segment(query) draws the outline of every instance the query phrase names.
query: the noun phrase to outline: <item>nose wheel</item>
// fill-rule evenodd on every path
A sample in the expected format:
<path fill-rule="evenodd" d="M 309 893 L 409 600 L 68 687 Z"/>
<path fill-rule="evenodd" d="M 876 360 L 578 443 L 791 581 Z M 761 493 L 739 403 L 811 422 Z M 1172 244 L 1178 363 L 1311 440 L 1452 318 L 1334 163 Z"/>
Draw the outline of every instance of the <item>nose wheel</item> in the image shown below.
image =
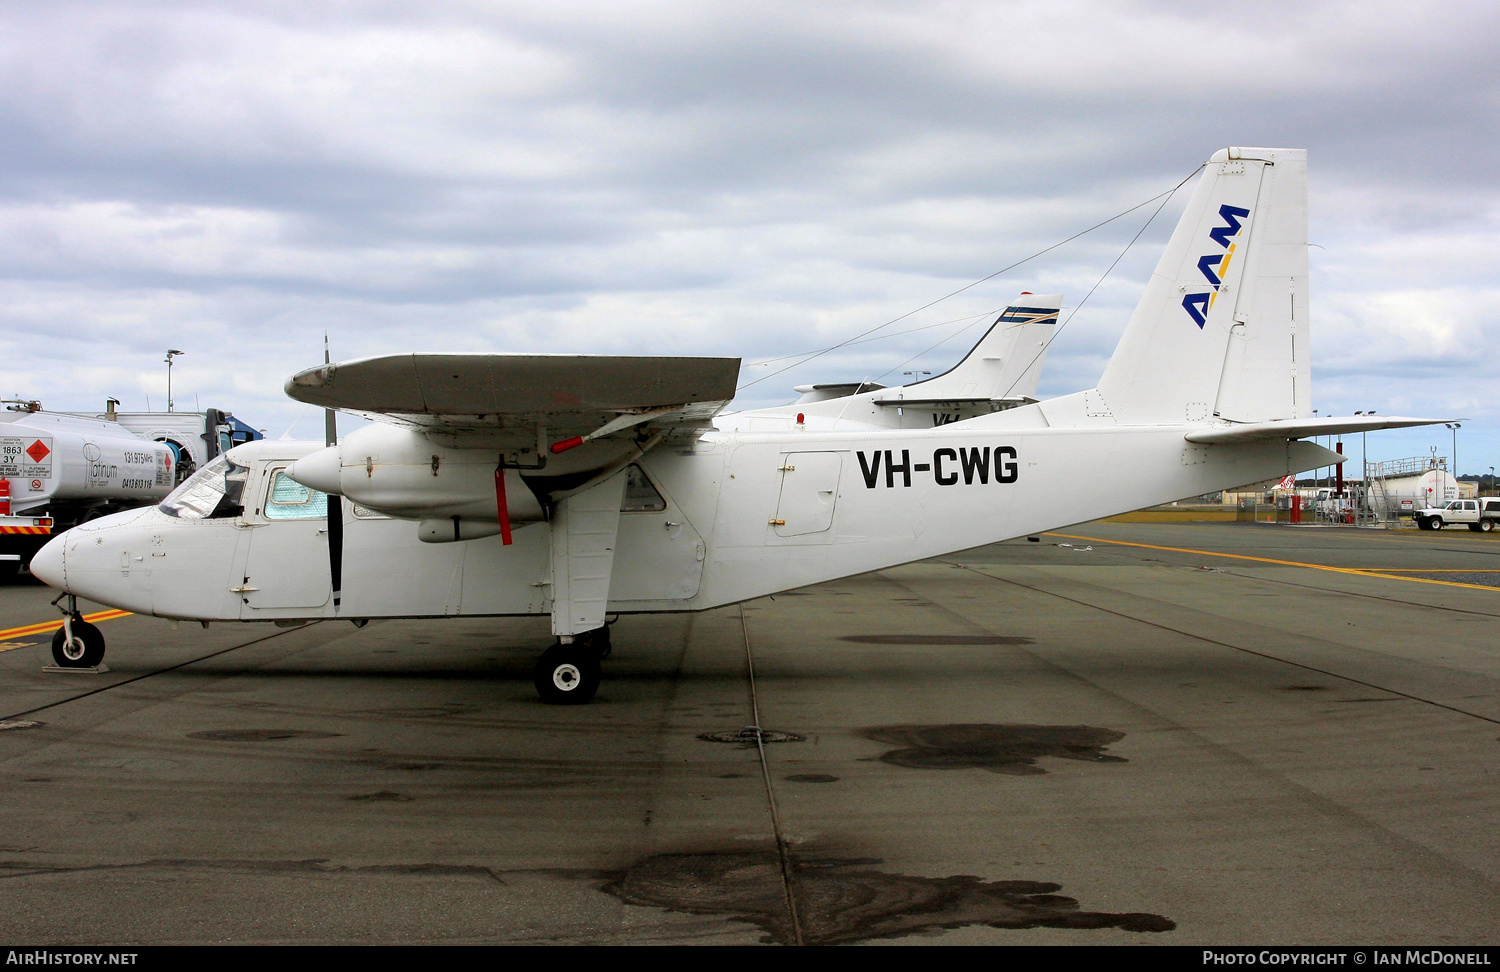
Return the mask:
<path fill-rule="evenodd" d="M 52 655 L 56 665 L 65 668 L 93 668 L 99 665 L 105 653 L 105 641 L 98 628 L 75 614 L 70 619 L 68 625 L 56 631 L 52 641 Z"/>

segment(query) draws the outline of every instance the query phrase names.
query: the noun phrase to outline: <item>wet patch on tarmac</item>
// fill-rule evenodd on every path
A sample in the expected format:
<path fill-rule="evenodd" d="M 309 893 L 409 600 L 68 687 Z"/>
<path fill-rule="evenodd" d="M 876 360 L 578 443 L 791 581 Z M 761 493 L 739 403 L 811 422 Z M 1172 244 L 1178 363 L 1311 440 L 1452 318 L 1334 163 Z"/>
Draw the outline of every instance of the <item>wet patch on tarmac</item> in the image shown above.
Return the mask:
<path fill-rule="evenodd" d="M 1089 762 L 1120 763 L 1128 760 L 1104 752 L 1105 747 L 1124 738 L 1124 733 L 1099 727 L 985 724 L 952 724 L 948 725 L 905 725 L 866 728 L 861 734 L 869 740 L 904 747 L 883 753 L 880 761 L 903 767 L 918 769 L 959 769 L 978 768 L 1005 775 L 1030 776 L 1045 774 L 1046 770 L 1036 765 L 1038 759 L 1049 757 Z"/>
<path fill-rule="evenodd" d="M 349 866 L 318 858 L 283 860 L 219 859 L 193 859 L 157 858 L 137 862 L 67 866 L 17 860 L 0 860 L 0 876 L 23 874 L 47 874 L 60 875 L 118 871 L 188 872 L 199 871 L 254 875 L 288 875 L 395 874 L 404 875 L 469 877 L 504 886 L 506 882 L 500 873 L 486 866 L 421 862 Z"/>
<path fill-rule="evenodd" d="M 1084 912 L 1075 899 L 1056 894 L 1059 884 L 1031 881 L 986 881 L 966 874 L 936 879 L 874 870 L 875 859 L 824 859 L 792 860 L 791 877 L 803 941 L 823 945 L 916 934 L 973 925 L 1015 929 L 1041 927 L 1082 929 L 1115 928 L 1136 932 L 1166 932 L 1177 927 L 1172 920 L 1156 914 Z M 718 915 L 755 924 L 765 932 L 767 941 L 791 945 L 797 938 L 789 920 L 780 860 L 774 851 L 653 855 L 612 877 L 602 889 L 628 904 L 653 906 L 692 914 Z"/>
<path fill-rule="evenodd" d="M 414 800 L 412 796 L 392 791 L 384 790 L 373 793 L 350 796 L 344 799 L 349 801 L 374 803 L 379 802 L 410 802 Z"/>
<path fill-rule="evenodd" d="M 842 636 L 840 640 L 859 644 L 948 647 L 952 646 L 1019 645 L 1033 644 L 1035 639 L 1018 636 L 978 635 L 933 635 L 911 634 L 890 634 L 886 635 L 860 635 Z"/>
<path fill-rule="evenodd" d="M 207 730 L 187 733 L 188 738 L 203 740 L 234 742 L 258 742 L 283 740 L 296 738 L 309 739 L 326 739 L 344 735 L 339 733 L 311 730 L 277 729 L 227 729 L 225 730 Z"/>
<path fill-rule="evenodd" d="M 392 707 L 361 710 L 365 714 L 384 717 L 424 719 L 431 718 L 450 718 L 469 714 L 479 709 L 476 705 L 461 703 L 452 703 L 447 705 L 406 707 Z"/>
<path fill-rule="evenodd" d="M 784 777 L 785 781 L 801 783 L 827 783 L 838 782 L 841 778 L 836 776 L 827 774 L 795 774 Z"/>

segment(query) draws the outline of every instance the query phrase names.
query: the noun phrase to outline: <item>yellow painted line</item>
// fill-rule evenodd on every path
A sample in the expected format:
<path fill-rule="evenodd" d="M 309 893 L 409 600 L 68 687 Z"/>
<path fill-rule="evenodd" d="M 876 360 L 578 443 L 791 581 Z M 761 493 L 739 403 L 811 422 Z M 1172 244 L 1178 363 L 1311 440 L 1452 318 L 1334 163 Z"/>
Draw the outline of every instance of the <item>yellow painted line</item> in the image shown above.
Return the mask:
<path fill-rule="evenodd" d="M 1398 568 L 1381 567 L 1377 568 L 1350 568 L 1362 571 L 1389 572 L 1393 573 L 1400 572 L 1435 573 L 1500 573 L 1500 568 Z"/>
<path fill-rule="evenodd" d="M 1500 591 L 1500 586 L 1482 585 L 1405 576 L 1368 569 L 1332 567 L 1333 566 L 1187 548 L 1183 548 L 1056 533 L 1046 533 L 1050 535 L 1070 539 L 1148 549 L 1191 554 L 1321 570 L 1358 576 L 1383 578 L 1418 583 L 1493 591 Z"/>
<path fill-rule="evenodd" d="M 55 631 L 63 626 L 62 619 L 53 621 L 0 630 L 0 642 L 8 642 L 12 639 Z M 131 612 L 114 609 L 85 615 L 83 620 L 94 623 L 130 616 Z M 19 644 L 0 644 L 0 651 L 10 650 L 13 648 L 30 646 Z"/>
<path fill-rule="evenodd" d="M 1434 531 L 1403 530 L 1397 531 L 1387 531 L 1397 535 L 1377 536 L 1367 536 L 1363 539 L 1378 542 L 1410 543 L 1414 542 L 1435 541 Z M 1460 540 L 1467 540 L 1493 542 L 1500 540 L 1500 533 L 1476 533 L 1469 531 L 1465 531 L 1458 535 Z M 1452 537 L 1457 531 L 1447 534 Z M 1438 541 L 1442 542 L 1459 542 L 1457 541 Z"/>

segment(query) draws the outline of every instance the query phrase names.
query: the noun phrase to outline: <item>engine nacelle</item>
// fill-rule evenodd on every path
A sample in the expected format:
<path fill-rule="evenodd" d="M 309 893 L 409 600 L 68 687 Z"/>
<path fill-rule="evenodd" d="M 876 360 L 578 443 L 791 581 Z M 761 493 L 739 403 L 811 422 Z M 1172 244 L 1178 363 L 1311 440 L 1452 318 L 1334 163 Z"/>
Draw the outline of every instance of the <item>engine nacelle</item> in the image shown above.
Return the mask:
<path fill-rule="evenodd" d="M 499 523 L 495 474 L 499 454 L 481 449 L 455 449 L 436 444 L 419 431 L 375 423 L 350 433 L 343 442 L 301 458 L 286 471 L 292 479 L 313 489 L 341 496 L 372 511 L 406 519 L 450 521 L 448 539 L 452 539 L 451 519 Z M 542 506 L 515 469 L 505 469 L 505 493 L 511 523 L 537 522 L 543 519 Z"/>

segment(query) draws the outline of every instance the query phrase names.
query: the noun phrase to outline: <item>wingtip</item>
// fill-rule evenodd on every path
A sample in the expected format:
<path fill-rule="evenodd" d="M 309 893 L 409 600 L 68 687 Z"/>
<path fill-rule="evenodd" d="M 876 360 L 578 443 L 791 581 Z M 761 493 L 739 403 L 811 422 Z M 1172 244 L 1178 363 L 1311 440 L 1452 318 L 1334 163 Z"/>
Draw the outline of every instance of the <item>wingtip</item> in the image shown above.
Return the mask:
<path fill-rule="evenodd" d="M 286 393 L 294 399 L 303 400 L 297 391 L 304 389 L 326 388 L 331 383 L 338 365 L 332 364 L 326 364 L 298 372 L 288 379 L 284 387 Z"/>

